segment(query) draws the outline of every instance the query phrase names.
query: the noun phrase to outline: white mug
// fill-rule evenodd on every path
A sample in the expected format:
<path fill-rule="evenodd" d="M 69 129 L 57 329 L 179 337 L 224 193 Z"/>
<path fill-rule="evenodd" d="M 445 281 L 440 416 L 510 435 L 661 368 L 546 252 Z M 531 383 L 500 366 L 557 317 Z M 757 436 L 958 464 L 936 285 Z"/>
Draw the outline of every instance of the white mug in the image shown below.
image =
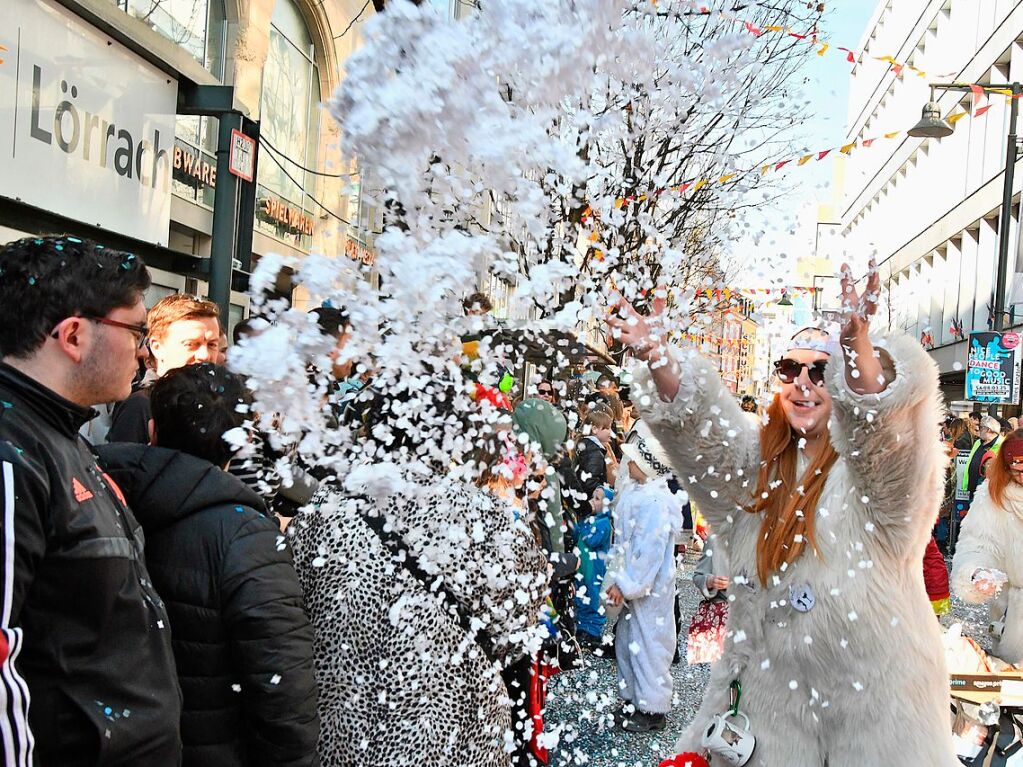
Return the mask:
<path fill-rule="evenodd" d="M 730 713 L 715 715 L 701 740 L 701 746 L 709 751 L 713 756 L 723 758 L 729 767 L 744 767 L 750 760 L 754 752 L 756 741 L 754 736 L 749 730 L 750 722 L 745 714 L 740 711 L 734 715 L 743 718 L 744 723 L 742 727 L 729 719 L 734 716 Z"/>

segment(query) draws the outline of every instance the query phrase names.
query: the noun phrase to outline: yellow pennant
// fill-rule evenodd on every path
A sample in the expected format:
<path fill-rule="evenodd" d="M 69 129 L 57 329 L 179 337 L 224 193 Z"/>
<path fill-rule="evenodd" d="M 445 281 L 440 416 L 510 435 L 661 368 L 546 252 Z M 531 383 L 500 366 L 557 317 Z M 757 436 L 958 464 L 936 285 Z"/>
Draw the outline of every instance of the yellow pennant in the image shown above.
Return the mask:
<path fill-rule="evenodd" d="M 809 154 L 800 158 L 797 164 L 801 166 L 805 164 L 812 159 L 814 155 Z"/>
<path fill-rule="evenodd" d="M 958 121 L 969 115 L 967 111 L 954 114 L 950 115 L 946 118 L 948 123 L 951 125 L 955 125 Z"/>

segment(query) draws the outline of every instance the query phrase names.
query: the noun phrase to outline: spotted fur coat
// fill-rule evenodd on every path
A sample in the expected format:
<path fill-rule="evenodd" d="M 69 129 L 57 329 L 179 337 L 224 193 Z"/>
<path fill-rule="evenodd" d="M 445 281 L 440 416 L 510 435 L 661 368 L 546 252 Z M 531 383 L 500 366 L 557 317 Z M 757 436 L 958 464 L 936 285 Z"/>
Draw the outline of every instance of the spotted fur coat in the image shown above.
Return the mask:
<path fill-rule="evenodd" d="M 950 739 L 947 678 L 939 629 L 924 587 L 921 562 L 940 501 L 946 458 L 936 432 L 941 415 L 935 366 L 913 338 L 894 336 L 874 340 L 896 377 L 880 395 L 859 395 L 848 389 L 842 357 L 830 359 L 826 384 L 834 400 L 830 436 L 839 456 L 825 484 L 816 520 L 817 555 L 809 548 L 791 565 L 761 585 L 756 574 L 756 546 L 762 517 L 748 512 L 760 462 L 758 425 L 747 419 L 706 360 L 681 354 L 681 389 L 671 404 L 658 399 L 646 370 L 638 370 L 640 408 L 729 556 L 732 598 L 724 656 L 713 668 L 703 705 L 677 745 L 679 751 L 696 750 L 714 715 L 727 711 L 729 684 L 737 678 L 742 684 L 741 710 L 748 715 L 758 744 L 750 767 L 853 767 L 891 765 L 902 767 L 952 767 L 957 764 Z"/>
<path fill-rule="evenodd" d="M 315 634 L 315 659 L 321 723 L 320 755 L 323 767 L 507 767 L 512 744 L 507 692 L 500 675 L 456 621 L 406 568 L 396 563 L 360 514 L 360 506 L 375 514 L 382 513 L 410 547 L 429 576 L 441 578 L 446 587 L 486 629 L 502 659 L 512 660 L 539 646 L 536 623 L 546 592 L 546 559 L 529 529 L 491 495 L 452 480 L 411 483 L 373 502 L 328 494 L 321 497 L 318 510 L 301 513 L 289 528 L 294 557 Z"/>

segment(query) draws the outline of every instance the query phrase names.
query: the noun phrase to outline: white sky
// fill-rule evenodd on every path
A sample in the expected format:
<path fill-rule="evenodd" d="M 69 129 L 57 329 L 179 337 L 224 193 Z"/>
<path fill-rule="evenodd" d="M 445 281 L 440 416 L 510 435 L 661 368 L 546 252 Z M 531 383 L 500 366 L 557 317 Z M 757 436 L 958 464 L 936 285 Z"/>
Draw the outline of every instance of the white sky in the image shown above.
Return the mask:
<path fill-rule="evenodd" d="M 781 170 L 791 190 L 780 200 L 747 218 L 752 235 L 735 241 L 730 257 L 753 267 L 745 273 L 757 283 L 739 287 L 764 287 L 772 285 L 810 284 L 796 274 L 795 266 L 798 259 L 813 253 L 818 202 L 830 202 L 836 193 L 832 186 L 834 161 L 829 157 L 820 162 L 813 161 L 801 167 L 794 164 Z M 808 152 L 841 145 L 845 136 L 848 111 L 848 89 L 850 66 L 842 52 L 835 50 L 838 45 L 858 51 L 860 41 L 876 6 L 872 0 L 831 0 L 822 27 L 821 38 L 833 47 L 821 57 L 810 56 L 804 69 L 807 81 L 803 96 L 810 104 L 811 119 L 803 126 L 801 138 Z"/>

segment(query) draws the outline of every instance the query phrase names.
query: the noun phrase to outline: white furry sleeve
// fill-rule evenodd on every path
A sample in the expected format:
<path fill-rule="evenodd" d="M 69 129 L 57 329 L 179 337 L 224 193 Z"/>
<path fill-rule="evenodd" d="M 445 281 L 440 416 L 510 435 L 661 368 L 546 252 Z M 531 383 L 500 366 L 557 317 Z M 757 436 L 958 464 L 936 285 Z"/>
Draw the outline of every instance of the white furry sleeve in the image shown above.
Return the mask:
<path fill-rule="evenodd" d="M 672 402 L 664 402 L 658 394 L 645 364 L 632 370 L 638 395 L 632 395 L 644 418 L 669 458 L 679 478 L 715 531 L 721 532 L 733 514 L 751 503 L 759 461 L 759 432 L 757 423 L 742 412 L 734 395 L 722 383 L 711 363 L 690 350 L 673 350 L 681 371 L 679 391 Z"/>
<path fill-rule="evenodd" d="M 961 529 L 952 565 L 951 586 L 954 593 L 966 602 L 979 603 L 988 601 L 991 597 L 977 591 L 972 580 L 974 572 L 981 568 L 1007 570 L 1002 543 L 1006 532 L 998 517 L 999 512 L 994 506 L 985 483 L 978 489 Z"/>
<path fill-rule="evenodd" d="M 942 416 L 936 365 L 913 338 L 899 334 L 872 338 L 874 347 L 880 351 L 884 368 L 893 376 L 884 392 L 862 395 L 851 390 L 847 381 L 843 354 L 834 355 L 828 367 L 828 385 L 834 401 L 831 437 L 836 450 L 846 462 L 859 504 L 869 521 L 893 536 L 893 542 L 908 543 L 922 527 L 930 527 L 936 518 L 948 456 L 939 440 L 938 426 Z"/>

